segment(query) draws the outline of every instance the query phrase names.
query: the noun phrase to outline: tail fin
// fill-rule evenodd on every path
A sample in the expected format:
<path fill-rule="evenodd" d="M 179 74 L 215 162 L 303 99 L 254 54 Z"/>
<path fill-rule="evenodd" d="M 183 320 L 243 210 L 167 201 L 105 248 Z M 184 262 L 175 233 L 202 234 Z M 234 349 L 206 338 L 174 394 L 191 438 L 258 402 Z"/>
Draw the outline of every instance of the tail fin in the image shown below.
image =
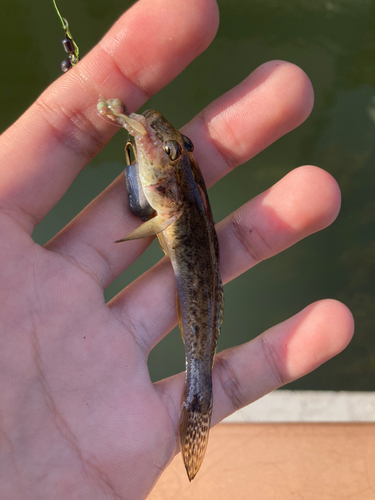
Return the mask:
<path fill-rule="evenodd" d="M 201 466 L 207 448 L 210 425 L 212 411 L 210 406 L 204 414 L 199 408 L 187 405 L 183 401 L 181 408 L 181 412 L 179 426 L 180 446 L 183 459 L 190 482 L 196 476 Z"/>

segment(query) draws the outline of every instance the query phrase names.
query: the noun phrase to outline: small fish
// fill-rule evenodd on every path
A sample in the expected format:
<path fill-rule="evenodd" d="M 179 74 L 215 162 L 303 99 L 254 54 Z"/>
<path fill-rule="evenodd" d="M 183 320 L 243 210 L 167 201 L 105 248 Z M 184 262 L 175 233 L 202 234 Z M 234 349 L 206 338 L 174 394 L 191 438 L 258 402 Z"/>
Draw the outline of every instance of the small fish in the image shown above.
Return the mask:
<path fill-rule="evenodd" d="M 180 446 L 187 473 L 190 481 L 195 477 L 201 466 L 207 446 L 212 410 L 212 368 L 223 316 L 223 289 L 219 271 L 219 248 L 207 192 L 200 169 L 193 155 L 193 145 L 190 139 L 179 132 L 156 110 L 147 110 L 142 114 L 128 114 L 123 103 L 117 99 L 99 99 L 98 113 L 125 127 L 134 138 L 138 163 L 133 164 L 136 174 L 132 173 L 133 184 L 140 184 L 131 195 L 133 200 L 129 208 L 140 217 L 145 210 L 145 222 L 126 237 L 118 241 L 124 241 L 157 235 L 160 245 L 172 263 L 177 286 L 177 309 L 182 337 L 185 344 L 186 374 L 180 414 L 179 429 Z M 149 206 L 138 206 L 136 193 L 139 188 L 143 192 Z"/>

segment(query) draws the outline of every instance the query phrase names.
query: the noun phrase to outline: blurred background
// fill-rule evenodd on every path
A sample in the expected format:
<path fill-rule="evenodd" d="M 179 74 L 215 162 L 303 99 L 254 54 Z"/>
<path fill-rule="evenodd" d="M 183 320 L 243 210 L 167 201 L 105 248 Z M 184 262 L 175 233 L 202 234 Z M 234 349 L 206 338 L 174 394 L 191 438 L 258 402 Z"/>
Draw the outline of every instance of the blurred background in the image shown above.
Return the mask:
<path fill-rule="evenodd" d="M 303 164 L 316 164 L 327 170 L 337 179 L 342 191 L 342 209 L 336 222 L 327 229 L 306 239 L 275 257 L 262 263 L 225 287 L 225 315 L 219 350 L 248 341 L 266 329 L 296 313 L 311 302 L 328 297 L 343 301 L 354 313 L 356 324 L 355 338 L 345 351 L 309 375 L 289 385 L 290 389 L 370 391 L 375 389 L 375 347 L 374 330 L 375 308 L 375 167 L 375 1 L 368 0 L 218 0 L 222 22 L 213 44 L 177 78 L 144 106 L 159 109 L 178 129 L 213 100 L 237 84 L 259 65 L 271 59 L 283 59 L 299 65 L 310 77 L 315 91 L 315 108 L 305 123 L 247 163 L 239 167 L 210 190 L 210 198 L 216 222 L 276 182 L 291 170 Z M 6 129 L 37 97 L 50 83 L 61 75 L 60 64 L 65 55 L 61 42 L 64 34 L 51 0 L 40 2 L 29 0 L 0 0 L 2 15 L 0 19 L 1 85 L 0 131 Z M 34 239 L 43 245 L 124 170 L 125 133 L 121 130 L 111 142 L 80 174 L 64 197 L 35 230 Z M 68 19 L 72 34 L 83 56 L 94 46 L 122 13 L 135 2 L 122 0 L 58 0 L 61 15 Z M 149 363 L 152 379 L 158 380 L 184 369 L 184 349 L 178 329 L 174 329 L 151 353 Z M 162 257 L 162 253 L 155 241 L 140 259 L 120 276 L 104 293 L 108 300 Z"/>

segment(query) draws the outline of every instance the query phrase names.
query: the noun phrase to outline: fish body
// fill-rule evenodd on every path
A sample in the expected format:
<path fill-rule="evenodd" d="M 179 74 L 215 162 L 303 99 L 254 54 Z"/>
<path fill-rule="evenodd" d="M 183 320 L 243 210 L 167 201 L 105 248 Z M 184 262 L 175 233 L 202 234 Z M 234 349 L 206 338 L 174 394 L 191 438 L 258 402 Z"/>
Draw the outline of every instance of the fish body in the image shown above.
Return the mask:
<path fill-rule="evenodd" d="M 181 332 L 185 345 L 186 374 L 180 414 L 179 435 L 182 455 L 189 479 L 193 479 L 201 466 L 207 446 L 212 410 L 212 368 L 223 315 L 223 290 L 219 270 L 219 248 L 211 210 L 204 181 L 198 165 L 193 155 L 193 144 L 188 138 L 176 130 L 158 111 L 148 110 L 142 115 L 127 115 L 124 107 L 112 105 L 112 101 L 101 101 L 98 106 L 99 113 L 113 116 L 135 137 L 140 181 L 145 197 L 156 214 L 120 242 L 156 234 L 162 248 L 171 261 L 177 285 L 177 307 Z M 131 119 L 130 125 L 124 116 Z"/>

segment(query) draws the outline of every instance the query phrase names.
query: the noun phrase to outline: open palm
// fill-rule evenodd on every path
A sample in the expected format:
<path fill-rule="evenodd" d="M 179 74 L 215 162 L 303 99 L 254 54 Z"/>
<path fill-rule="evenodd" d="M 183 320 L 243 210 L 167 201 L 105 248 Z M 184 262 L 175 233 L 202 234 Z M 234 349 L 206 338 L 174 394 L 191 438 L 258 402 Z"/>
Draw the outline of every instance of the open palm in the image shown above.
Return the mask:
<path fill-rule="evenodd" d="M 215 0 L 176 1 L 172 0 L 142 0 L 133 6 L 80 64 L 53 84 L 1 138 L 0 197 L 0 430 L 0 497 L 16 499 L 144 499 L 178 449 L 177 426 L 183 382 L 183 373 L 152 385 L 146 363 L 149 352 L 176 323 L 174 276 L 169 262 L 165 258 L 106 305 L 102 291 L 143 252 L 150 241 L 137 241 L 116 245 L 112 242 L 130 232 L 140 222 L 125 209 L 126 190 L 122 175 L 44 248 L 34 243 L 31 236 L 34 227 L 54 206 L 83 167 L 111 137 L 115 130 L 96 115 L 98 96 L 121 98 L 132 112 L 179 73 L 190 62 L 211 43 L 217 28 L 218 14 Z M 194 141 L 196 154 L 208 187 L 304 120 L 310 112 L 313 99 L 311 85 L 304 73 L 293 65 L 278 61 L 261 66 L 239 85 L 206 108 L 182 130 Z M 213 373 L 214 395 L 213 423 L 278 387 L 305 374 L 343 349 L 350 339 L 354 325 L 347 307 L 328 299 L 309 306 L 300 313 L 244 345 L 218 354 Z M 221 253 L 221 273 L 225 283 L 264 259 L 268 258 L 335 220 L 341 202 L 338 187 L 330 175 L 315 167 L 300 167 L 221 222 L 217 227 Z"/>

